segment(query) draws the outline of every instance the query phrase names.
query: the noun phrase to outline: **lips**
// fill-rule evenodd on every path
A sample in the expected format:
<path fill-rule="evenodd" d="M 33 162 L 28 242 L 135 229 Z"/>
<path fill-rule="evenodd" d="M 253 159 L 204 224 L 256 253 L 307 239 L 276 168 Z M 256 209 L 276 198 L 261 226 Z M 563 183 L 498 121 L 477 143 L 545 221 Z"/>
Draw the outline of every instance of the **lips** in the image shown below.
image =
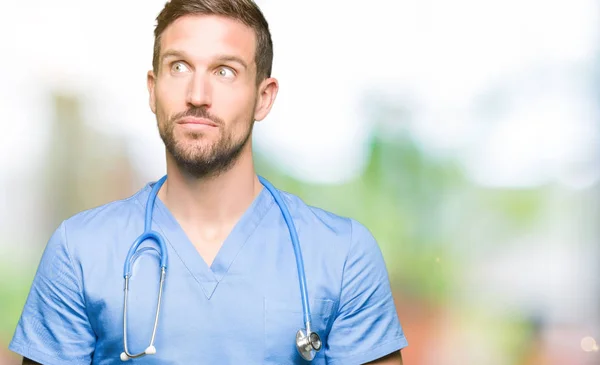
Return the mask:
<path fill-rule="evenodd" d="M 213 127 L 217 127 L 217 124 L 208 119 L 203 118 L 189 117 L 185 117 L 177 121 L 177 124 L 188 125 L 203 125 Z"/>

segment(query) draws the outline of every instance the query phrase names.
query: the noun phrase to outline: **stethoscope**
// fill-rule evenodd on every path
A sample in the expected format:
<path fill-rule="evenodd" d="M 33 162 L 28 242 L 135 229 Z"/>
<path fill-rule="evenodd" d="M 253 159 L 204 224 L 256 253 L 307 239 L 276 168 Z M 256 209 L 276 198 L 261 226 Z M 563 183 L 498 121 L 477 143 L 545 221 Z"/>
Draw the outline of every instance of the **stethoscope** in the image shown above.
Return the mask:
<path fill-rule="evenodd" d="M 154 345 L 167 266 L 167 248 L 165 242 L 160 233 L 152 230 L 152 216 L 155 202 L 159 190 L 167 178 L 166 174 L 154 185 L 148 197 L 145 212 L 145 226 L 144 231 L 134 242 L 130 248 L 125 261 L 124 270 L 125 285 L 124 290 L 123 323 L 124 352 L 119 357 L 123 361 L 148 355 L 153 355 L 157 351 Z M 160 252 L 160 281 L 156 312 L 150 345 L 143 352 L 136 354 L 131 354 L 128 349 L 127 340 L 127 302 L 129 287 L 129 280 L 132 276 L 131 269 L 132 260 L 140 244 L 148 239 L 158 244 Z M 313 360 L 316 354 L 323 346 L 319 335 L 311 330 L 311 319 L 303 260 L 296 229 L 288 209 L 285 203 L 276 189 L 265 179 L 259 176 L 259 180 L 271 194 L 282 213 L 290 235 L 294 250 L 300 287 L 305 329 L 298 330 L 296 337 L 296 346 L 299 353 L 305 360 L 309 361 Z"/>

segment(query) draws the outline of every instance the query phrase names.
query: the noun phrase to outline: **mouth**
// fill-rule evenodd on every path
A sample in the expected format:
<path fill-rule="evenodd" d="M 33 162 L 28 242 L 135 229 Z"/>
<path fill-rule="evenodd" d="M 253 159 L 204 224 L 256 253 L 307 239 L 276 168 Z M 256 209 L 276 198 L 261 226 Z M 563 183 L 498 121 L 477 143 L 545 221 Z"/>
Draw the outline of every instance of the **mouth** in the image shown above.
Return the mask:
<path fill-rule="evenodd" d="M 201 126 L 214 127 L 218 127 L 218 125 L 210 120 L 205 118 L 187 117 L 186 117 L 179 119 L 176 123 L 181 125 L 190 126 Z"/>

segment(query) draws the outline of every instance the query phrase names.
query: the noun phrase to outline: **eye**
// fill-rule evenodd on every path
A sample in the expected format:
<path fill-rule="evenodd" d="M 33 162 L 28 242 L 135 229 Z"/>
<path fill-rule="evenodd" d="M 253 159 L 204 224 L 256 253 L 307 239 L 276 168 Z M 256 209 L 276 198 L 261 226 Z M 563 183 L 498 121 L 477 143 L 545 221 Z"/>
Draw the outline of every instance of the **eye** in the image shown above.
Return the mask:
<path fill-rule="evenodd" d="M 182 62 L 178 61 L 178 62 L 173 63 L 171 67 L 171 70 L 176 73 L 180 73 L 189 71 L 189 68 Z"/>
<path fill-rule="evenodd" d="M 217 75 L 221 77 L 228 78 L 232 78 L 235 76 L 235 72 L 230 68 L 228 67 L 220 67 L 217 71 Z"/>

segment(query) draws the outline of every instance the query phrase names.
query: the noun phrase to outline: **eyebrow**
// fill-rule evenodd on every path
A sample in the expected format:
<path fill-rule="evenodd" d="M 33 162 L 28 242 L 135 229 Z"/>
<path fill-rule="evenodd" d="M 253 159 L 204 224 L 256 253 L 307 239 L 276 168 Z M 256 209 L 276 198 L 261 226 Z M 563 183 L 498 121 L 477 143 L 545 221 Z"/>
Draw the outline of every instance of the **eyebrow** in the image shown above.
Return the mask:
<path fill-rule="evenodd" d="M 222 62 L 234 62 L 239 64 L 245 69 L 249 68 L 248 67 L 247 63 L 242 59 L 239 57 L 232 55 L 221 55 L 216 58 L 217 61 Z"/>
<path fill-rule="evenodd" d="M 215 61 L 220 62 L 234 62 L 239 64 L 245 69 L 249 68 L 247 64 L 243 59 L 237 56 L 233 55 L 222 54 L 224 55 L 218 55 L 215 59 Z M 164 63 L 165 60 L 169 58 L 186 58 L 186 53 L 181 51 L 175 50 L 167 50 L 161 57 L 161 63 Z"/>
<path fill-rule="evenodd" d="M 169 51 L 165 51 L 161 57 L 161 63 L 164 63 L 165 59 L 170 58 L 185 58 L 185 54 L 186 53 L 175 50 L 167 50 Z"/>

